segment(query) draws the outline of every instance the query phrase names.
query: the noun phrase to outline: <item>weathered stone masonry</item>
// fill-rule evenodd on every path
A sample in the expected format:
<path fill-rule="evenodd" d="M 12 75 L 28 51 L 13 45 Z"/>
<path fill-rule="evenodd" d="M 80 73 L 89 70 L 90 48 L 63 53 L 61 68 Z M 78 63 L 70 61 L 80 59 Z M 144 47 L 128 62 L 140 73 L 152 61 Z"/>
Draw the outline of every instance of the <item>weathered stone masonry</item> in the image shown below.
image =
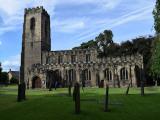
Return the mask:
<path fill-rule="evenodd" d="M 25 11 L 24 20 L 23 39 L 22 43 L 21 64 L 21 82 L 25 81 L 25 82 L 29 88 L 44 88 L 49 87 L 50 81 L 58 81 L 62 87 L 68 85 L 69 81 L 73 83 L 77 81 L 83 82 L 85 86 L 97 86 L 101 84 L 103 87 L 103 85 L 107 79 L 110 85 L 111 86 L 115 87 L 128 85 L 130 83 L 134 86 L 140 86 L 141 72 L 143 68 L 143 57 L 139 54 L 127 56 L 115 57 L 101 58 L 97 58 L 98 53 L 96 49 L 79 49 L 71 50 L 55 51 L 51 51 L 50 27 L 50 18 L 48 14 L 43 7 L 36 7 L 38 8 L 26 9 Z"/>

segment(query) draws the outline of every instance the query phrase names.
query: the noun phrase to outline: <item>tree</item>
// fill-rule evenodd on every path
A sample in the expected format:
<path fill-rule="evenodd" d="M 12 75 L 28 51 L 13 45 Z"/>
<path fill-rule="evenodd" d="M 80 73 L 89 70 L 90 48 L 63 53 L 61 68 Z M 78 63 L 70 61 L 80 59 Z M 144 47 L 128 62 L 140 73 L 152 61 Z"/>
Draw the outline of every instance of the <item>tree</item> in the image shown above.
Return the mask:
<path fill-rule="evenodd" d="M 160 0 L 157 0 L 156 3 L 155 7 L 153 11 L 154 23 L 154 27 L 156 32 L 156 36 L 154 41 L 153 44 L 152 54 L 151 63 L 151 72 L 154 77 L 157 78 L 157 76 L 160 76 Z"/>
<path fill-rule="evenodd" d="M 123 55 L 129 55 L 133 54 L 133 43 L 130 41 L 124 41 L 126 42 L 122 42 L 121 45 L 120 50 L 119 50 L 122 56 Z"/>
<path fill-rule="evenodd" d="M 104 30 L 104 39 L 107 45 L 113 43 L 113 34 L 111 30 Z"/>
<path fill-rule="evenodd" d="M 96 42 L 97 40 L 98 47 L 101 53 L 103 53 L 102 57 L 107 55 L 107 47 L 109 47 L 113 42 L 113 34 L 111 30 L 105 30 L 102 34 L 101 32 L 97 38 L 96 36 Z"/>
<path fill-rule="evenodd" d="M 1 62 L 0 64 L 0 83 L 1 81 L 1 77 L 2 71 Z"/>
<path fill-rule="evenodd" d="M 93 40 L 89 40 L 88 42 L 83 42 L 79 47 L 75 47 L 72 49 L 83 49 L 92 48 L 96 48 L 97 46 L 97 42 Z"/>
<path fill-rule="evenodd" d="M 154 9 L 153 11 L 154 23 L 154 27 L 157 35 L 158 34 L 160 33 L 160 0 L 156 0 L 156 4 Z"/>
<path fill-rule="evenodd" d="M 13 84 L 18 84 L 18 79 L 17 79 L 13 77 L 10 79 L 10 83 Z"/>
<path fill-rule="evenodd" d="M 152 50 L 152 53 L 151 64 L 152 62 L 151 67 L 151 72 L 154 77 L 159 76 L 160 74 L 160 38 L 158 37 L 156 37 L 156 38 L 153 44 L 155 44 L 152 46 L 154 46 Z"/>
<path fill-rule="evenodd" d="M 9 81 L 8 74 L 7 72 L 2 72 L 1 75 L 1 81 L 0 82 L 3 84 L 8 85 Z"/>
<path fill-rule="evenodd" d="M 120 56 L 120 51 L 119 53 L 120 47 L 120 45 L 116 43 L 112 43 L 107 47 L 105 49 L 105 53 L 106 51 L 105 56 L 108 57 L 113 57 Z"/>

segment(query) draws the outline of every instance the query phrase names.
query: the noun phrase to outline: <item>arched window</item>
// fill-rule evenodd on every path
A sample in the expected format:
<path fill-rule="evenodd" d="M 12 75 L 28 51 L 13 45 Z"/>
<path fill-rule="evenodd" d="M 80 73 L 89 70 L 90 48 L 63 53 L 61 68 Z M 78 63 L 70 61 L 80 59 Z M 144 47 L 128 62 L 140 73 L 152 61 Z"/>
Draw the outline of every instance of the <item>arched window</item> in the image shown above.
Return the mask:
<path fill-rule="evenodd" d="M 87 80 L 91 80 L 91 71 L 87 69 L 86 69 L 82 71 L 82 75 L 83 77 L 82 78 L 86 81 Z"/>
<path fill-rule="evenodd" d="M 128 72 L 126 68 L 125 67 L 121 69 L 120 72 L 120 76 L 121 80 L 128 80 Z"/>
<path fill-rule="evenodd" d="M 76 81 L 76 71 L 74 69 L 70 69 L 69 72 L 68 77 L 70 82 Z"/>
<path fill-rule="evenodd" d="M 30 28 L 32 31 L 35 30 L 35 18 L 33 18 L 35 17 L 31 18 L 30 23 Z"/>
<path fill-rule="evenodd" d="M 89 80 L 91 80 L 91 73 L 89 69 Z"/>
<path fill-rule="evenodd" d="M 58 56 L 58 64 L 64 63 L 63 62 L 63 57 L 62 56 Z"/>
<path fill-rule="evenodd" d="M 110 69 L 109 71 L 108 67 L 104 72 L 104 76 L 108 81 L 112 81 L 112 73 Z"/>

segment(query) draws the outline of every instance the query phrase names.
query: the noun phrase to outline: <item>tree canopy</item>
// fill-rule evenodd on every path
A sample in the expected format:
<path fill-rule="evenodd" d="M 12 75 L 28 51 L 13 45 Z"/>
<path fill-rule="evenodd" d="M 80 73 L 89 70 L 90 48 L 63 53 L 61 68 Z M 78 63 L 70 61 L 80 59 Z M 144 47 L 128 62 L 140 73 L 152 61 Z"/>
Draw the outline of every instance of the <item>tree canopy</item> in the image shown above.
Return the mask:
<path fill-rule="evenodd" d="M 154 10 L 153 11 L 154 23 L 154 27 L 157 34 L 159 34 L 160 32 L 160 0 L 156 0 L 156 4 Z"/>
<path fill-rule="evenodd" d="M 160 75 L 160 0 L 157 0 L 156 3 L 155 7 L 153 11 L 154 23 L 154 27 L 156 32 L 156 36 L 154 41 L 153 44 L 152 54 L 151 63 L 151 73 L 155 76 Z"/>

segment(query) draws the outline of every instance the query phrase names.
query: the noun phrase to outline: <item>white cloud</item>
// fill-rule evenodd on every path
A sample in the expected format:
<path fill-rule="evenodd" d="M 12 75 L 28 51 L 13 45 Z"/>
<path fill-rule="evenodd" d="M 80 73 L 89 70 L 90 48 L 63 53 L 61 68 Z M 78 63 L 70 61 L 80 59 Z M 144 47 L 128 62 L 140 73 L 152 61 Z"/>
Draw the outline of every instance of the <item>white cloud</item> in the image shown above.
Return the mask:
<path fill-rule="evenodd" d="M 4 0 L 0 0 L 0 17 L 2 18 L 3 24 L 0 25 L 0 35 L 1 35 L 9 31 L 20 29 L 22 26 L 24 10 L 24 8 L 32 7 L 41 6 L 43 5 L 50 15 L 52 20 L 51 24 L 52 24 L 54 30 L 55 28 L 55 31 L 66 33 L 71 33 L 76 32 L 82 30 L 86 32 L 82 33 L 77 36 L 75 36 L 75 39 L 81 40 L 81 41 L 88 38 L 88 37 L 96 35 L 104 29 L 111 28 L 119 26 L 128 22 L 142 19 L 144 20 L 150 17 L 149 11 L 153 12 L 152 11 L 152 8 L 148 7 L 149 6 L 153 6 L 154 3 L 153 0 L 129 0 L 131 1 L 125 0 Z M 96 15 L 94 15 L 95 19 L 94 19 L 89 16 L 88 15 L 86 19 L 79 18 L 75 18 L 78 16 L 74 16 L 74 20 L 72 16 L 65 16 L 67 17 L 60 20 L 57 20 L 54 16 L 56 6 L 65 5 L 65 6 L 70 5 L 82 5 L 83 7 L 83 4 L 94 5 L 95 9 L 92 11 L 87 11 L 85 12 L 94 13 L 98 12 L 103 13 L 110 11 L 108 10 L 121 9 L 125 14 L 121 16 L 117 16 L 113 18 L 107 19 L 110 17 L 103 19 L 105 18 L 102 18 L 96 19 Z M 115 11 L 116 15 L 119 11 L 118 10 L 117 13 Z M 143 6 L 147 7 L 143 8 Z M 118 7 L 121 6 L 120 8 Z"/>
<path fill-rule="evenodd" d="M 102 2 L 102 6 L 107 9 L 113 9 L 119 5 L 122 1 L 123 0 L 105 0 Z"/>
<path fill-rule="evenodd" d="M 75 40 L 76 38 L 77 42 L 83 41 L 98 34 L 104 30 L 105 29 L 112 29 L 121 25 L 128 23 L 128 22 L 137 21 L 143 20 L 150 19 L 152 18 L 151 14 L 152 14 L 153 5 L 148 5 L 150 6 L 147 6 L 143 8 L 141 8 L 137 10 L 130 11 L 121 16 L 117 18 L 102 20 L 97 20 L 97 21 L 96 25 L 94 22 L 94 27 L 91 27 L 93 28 L 80 34 L 76 36 L 75 35 Z"/>
<path fill-rule="evenodd" d="M 0 30 L 0 34 L 2 34 L 9 31 L 16 30 L 20 28 L 19 26 L 21 25 L 22 27 L 23 18 L 23 14 L 24 8 L 31 7 L 40 6 L 44 6 L 45 10 L 46 8 L 47 10 L 51 16 L 51 18 L 53 17 L 54 13 L 54 12 L 56 5 L 64 5 L 68 4 L 73 5 L 89 4 L 93 4 L 99 6 L 99 9 L 102 8 L 112 9 L 118 5 L 122 0 L 100 0 L 102 1 L 96 0 L 4 0 L 0 0 L 0 15 L 2 19 L 3 23 Z M 80 29 L 84 27 L 84 23 L 79 21 L 76 23 L 74 23 L 70 26 L 67 24 L 66 23 L 64 27 L 58 26 L 56 27 L 60 27 L 58 29 L 64 28 L 63 32 L 73 31 L 76 29 Z M 62 23 L 66 22 L 65 19 Z"/>
<path fill-rule="evenodd" d="M 2 45 L 2 41 L 0 41 L 0 45 Z"/>
<path fill-rule="evenodd" d="M 53 20 L 52 23 L 52 28 L 56 29 L 54 30 L 58 32 L 68 33 L 72 33 L 77 31 L 81 29 L 84 29 L 85 28 L 85 24 L 87 20 L 86 18 L 69 18 L 64 20 L 62 19 L 63 20 L 57 19 Z"/>
<path fill-rule="evenodd" d="M 89 4 L 93 4 L 106 7 L 107 8 L 113 8 L 117 6 L 122 0 L 55 0 L 57 5 L 62 5 L 63 4 L 68 5 L 69 4 L 76 5 Z"/>
<path fill-rule="evenodd" d="M 27 0 L 0 0 L 0 16 L 2 20 L 2 24 L 0 26 L 0 35 L 4 34 L 6 32 L 11 31 L 15 31 L 21 27 L 18 26 L 21 26 L 22 28 L 23 16 L 24 12 L 23 12 L 25 8 L 32 7 L 41 6 L 43 5 L 51 15 L 53 14 L 54 10 L 55 3 L 54 0 L 29 0 L 31 1 Z"/>
<path fill-rule="evenodd" d="M 20 62 L 20 55 L 17 55 L 9 57 L 7 60 L 2 61 L 2 67 L 4 71 L 8 71 L 10 69 L 15 70 L 19 70 Z"/>
<path fill-rule="evenodd" d="M 78 21 L 80 22 L 72 22 L 72 24 L 67 23 L 69 24 L 64 24 L 63 26 L 63 24 L 56 27 L 59 28 L 55 30 L 60 32 L 67 33 L 71 33 L 76 32 L 76 31 L 84 28 L 85 26 L 83 21 Z"/>

